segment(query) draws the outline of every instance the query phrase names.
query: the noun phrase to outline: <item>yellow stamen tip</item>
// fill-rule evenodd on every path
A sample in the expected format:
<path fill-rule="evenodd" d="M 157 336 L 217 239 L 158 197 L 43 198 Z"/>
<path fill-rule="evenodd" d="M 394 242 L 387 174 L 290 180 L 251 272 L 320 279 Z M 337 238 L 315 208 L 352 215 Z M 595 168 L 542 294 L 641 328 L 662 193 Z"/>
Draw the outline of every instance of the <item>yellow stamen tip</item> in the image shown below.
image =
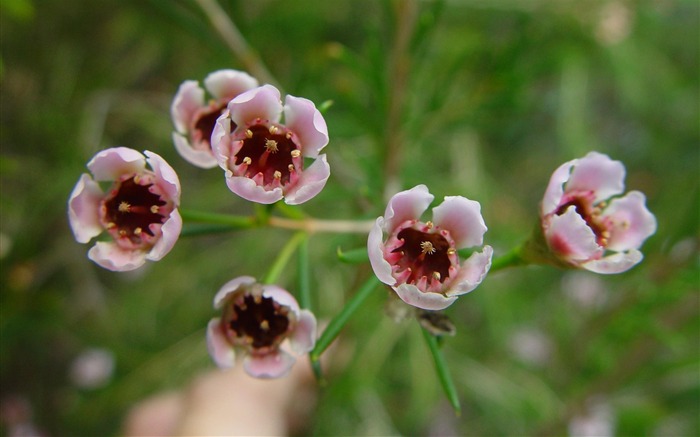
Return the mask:
<path fill-rule="evenodd" d="M 275 153 L 279 150 L 278 149 L 277 141 L 273 140 L 267 139 L 265 143 L 265 146 L 267 150 L 271 153 Z"/>
<path fill-rule="evenodd" d="M 243 160 L 242 163 L 246 165 L 250 165 L 252 163 L 252 159 L 251 158 L 246 156 Z"/>
<path fill-rule="evenodd" d="M 142 232 L 142 228 L 138 227 L 136 228 L 135 228 L 133 232 L 135 236 L 136 235 L 140 235 Z"/>
<path fill-rule="evenodd" d="M 131 206 L 128 202 L 124 201 L 123 201 L 119 204 L 118 209 L 118 211 L 124 213 L 130 212 Z"/>
<path fill-rule="evenodd" d="M 436 250 L 433 245 L 430 241 L 424 241 L 420 243 L 421 249 L 423 254 L 431 254 L 435 253 Z"/>
<path fill-rule="evenodd" d="M 432 221 L 428 221 L 426 222 L 426 226 L 428 229 L 432 229 L 434 226 L 434 225 Z"/>
<path fill-rule="evenodd" d="M 156 214 L 159 212 L 159 206 L 157 205 L 152 205 L 150 209 L 151 213 Z"/>
<path fill-rule="evenodd" d="M 432 276 L 434 279 L 439 281 L 441 278 L 441 274 L 439 272 L 435 271 L 434 271 L 432 275 Z"/>
<path fill-rule="evenodd" d="M 273 173 L 273 177 L 276 179 L 281 179 L 282 175 L 280 171 L 276 171 Z"/>
<path fill-rule="evenodd" d="M 297 149 L 291 151 L 291 156 L 294 158 L 300 157 L 301 155 L 301 151 Z"/>
<path fill-rule="evenodd" d="M 247 129 L 245 133 L 246 137 L 250 139 L 251 138 L 253 137 L 253 133 L 252 130 L 248 129 Z"/>

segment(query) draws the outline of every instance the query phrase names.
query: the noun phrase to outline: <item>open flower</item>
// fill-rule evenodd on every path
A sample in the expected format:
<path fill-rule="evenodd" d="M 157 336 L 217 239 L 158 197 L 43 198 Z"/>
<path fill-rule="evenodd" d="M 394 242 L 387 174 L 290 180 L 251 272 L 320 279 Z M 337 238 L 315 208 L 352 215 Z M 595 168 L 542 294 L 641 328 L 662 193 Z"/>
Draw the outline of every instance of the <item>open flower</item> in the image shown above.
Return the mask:
<path fill-rule="evenodd" d="M 178 238 L 182 227 L 182 220 L 178 211 L 180 192 L 180 184 L 176 173 L 159 155 L 146 151 L 144 155 L 130 148 L 120 147 L 103 150 L 95 155 L 87 166 L 93 176 L 82 174 L 69 199 L 69 221 L 76 240 L 84 244 L 105 231 L 112 237 L 112 241 L 99 241 L 88 251 L 88 257 L 104 268 L 115 271 L 132 271 L 144 264 L 146 260 L 158 261 L 171 250 Z M 112 186 L 105 194 L 97 181 L 112 181 Z"/>
<path fill-rule="evenodd" d="M 612 160 L 606 155 L 592 151 L 583 158 L 570 161 L 560 166 L 552 175 L 541 205 L 541 223 L 545 241 L 552 254 L 560 261 L 569 266 L 606 274 L 619 273 L 630 269 L 644 258 L 638 249 L 646 239 L 656 231 L 657 224 L 654 215 L 645 207 L 645 196 L 641 192 L 631 191 L 624 196 L 618 197 L 624 190 L 625 168 L 621 162 Z"/>
<path fill-rule="evenodd" d="M 230 102 L 227 110 L 217 121 L 212 138 L 212 147 L 221 168 L 225 170 L 227 185 L 232 192 L 248 200 L 265 204 L 273 203 L 283 198 L 287 204 L 300 204 L 317 195 L 325 185 L 331 171 L 325 156 L 318 153 L 328 144 L 328 134 L 325 120 L 312 102 L 306 99 L 287 95 L 283 106 L 280 97 L 280 92 L 272 85 L 264 85 L 241 94 Z M 308 168 L 304 168 L 304 158 L 310 158 L 315 160 Z M 284 113 L 284 125 L 279 122 Z"/>
<path fill-rule="evenodd" d="M 380 280 L 391 287 L 403 301 L 416 307 L 428 310 L 441 310 L 452 304 L 458 296 L 471 291 L 479 285 L 489 270 L 493 251 L 487 244 L 481 252 L 475 252 L 460 264 L 458 249 L 483 245 L 483 236 L 487 229 L 480 212 L 480 203 L 458 196 L 446 196 L 443 202 L 433 209 L 433 221 L 423 222 L 419 220 L 434 198 L 425 185 L 419 185 L 411 189 L 395 194 L 388 203 L 384 216 L 377 219 L 368 237 L 368 253 L 373 270 Z"/>
<path fill-rule="evenodd" d="M 210 73 L 204 80 L 204 86 L 212 98 L 209 102 L 205 102 L 205 90 L 201 88 L 198 82 L 193 80 L 187 80 L 181 84 L 175 96 L 171 106 L 171 118 L 177 130 L 172 135 L 177 152 L 189 162 L 201 168 L 214 168 L 218 163 L 211 150 L 211 135 L 217 119 L 226 108 L 229 101 L 243 92 L 258 86 L 257 80 L 246 73 L 235 70 L 225 69 Z"/>
<path fill-rule="evenodd" d="M 280 348 L 283 341 L 288 339 L 292 350 L 298 354 L 310 352 L 315 344 L 316 334 L 316 319 L 310 311 L 301 309 L 292 295 L 287 291 L 275 285 L 264 285 L 257 283 L 253 277 L 241 276 L 228 282 L 219 290 L 214 299 L 214 308 L 222 310 L 222 317 L 210 320 L 207 330 L 207 344 L 210 355 L 218 367 L 225 368 L 233 367 L 235 360 L 235 350 L 241 351 L 245 356 L 243 361 L 246 372 L 252 376 L 260 378 L 275 378 L 284 376 L 295 362 L 295 358 Z"/>

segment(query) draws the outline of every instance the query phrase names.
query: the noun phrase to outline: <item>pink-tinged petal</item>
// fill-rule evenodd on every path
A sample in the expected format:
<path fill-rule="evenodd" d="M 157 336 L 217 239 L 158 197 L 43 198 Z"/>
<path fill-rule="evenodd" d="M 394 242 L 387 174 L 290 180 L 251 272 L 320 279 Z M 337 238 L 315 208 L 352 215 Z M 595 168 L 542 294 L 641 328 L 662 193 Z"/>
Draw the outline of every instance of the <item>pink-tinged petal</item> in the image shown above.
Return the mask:
<path fill-rule="evenodd" d="M 210 73 L 204 80 L 205 87 L 213 97 L 217 99 L 228 98 L 229 100 L 244 92 L 254 88 L 259 85 L 257 80 L 245 72 L 229 69 L 225 69 Z"/>
<path fill-rule="evenodd" d="M 172 135 L 173 142 L 178 153 L 188 162 L 198 167 L 206 169 L 216 167 L 218 163 L 210 150 L 204 150 L 194 149 L 190 144 L 187 138 L 177 132 L 173 132 Z"/>
<path fill-rule="evenodd" d="M 490 268 L 492 259 L 493 251 L 492 247 L 487 245 L 483 248 L 482 252 L 475 252 L 463 262 L 458 274 L 454 281 L 454 285 L 447 291 L 446 296 L 458 296 L 467 293 L 475 289 L 483 280 L 487 274 Z"/>
<path fill-rule="evenodd" d="M 219 318 L 214 318 L 208 322 L 206 338 L 208 353 L 219 368 L 230 368 L 234 366 L 235 362 L 235 352 L 232 346 L 229 342 L 223 330 L 223 327 Z"/>
<path fill-rule="evenodd" d="M 321 150 L 328 144 L 329 139 L 327 126 L 324 118 L 315 106 L 314 103 L 307 99 L 287 95 L 285 101 L 284 111 L 286 127 L 293 131 L 300 139 L 303 156 L 308 157 L 316 157 Z"/>
<path fill-rule="evenodd" d="M 100 222 L 99 212 L 100 204 L 104 194 L 97 183 L 87 174 L 83 174 L 70 195 L 68 212 L 70 225 L 76 240 L 80 243 L 87 243 L 94 237 L 102 233 L 103 228 Z"/>
<path fill-rule="evenodd" d="M 655 216 L 645 207 L 646 199 L 643 193 L 636 191 L 631 191 L 621 198 L 613 199 L 603 213 L 605 219 L 611 221 L 610 235 L 606 249 L 616 251 L 622 251 L 639 248 L 645 240 L 656 232 L 657 226 L 657 222 Z"/>
<path fill-rule="evenodd" d="M 606 155 L 595 152 L 591 152 L 583 158 L 579 159 L 577 163 L 574 167 L 565 189 L 567 192 L 578 191 L 594 191 L 596 203 L 623 192 L 624 188 L 625 166 L 619 161 L 615 161 L 611 159 Z"/>
<path fill-rule="evenodd" d="M 392 275 L 392 269 L 390 263 L 383 257 L 383 234 L 382 230 L 383 226 L 383 218 L 379 217 L 370 231 L 368 238 L 368 253 L 371 265 L 375 274 L 380 281 L 388 285 L 392 286 L 396 284 L 396 280 Z"/>
<path fill-rule="evenodd" d="M 618 252 L 599 259 L 586 262 L 580 265 L 585 269 L 600 274 L 615 274 L 625 272 L 640 262 L 643 258 L 642 253 L 634 249 L 626 252 Z"/>
<path fill-rule="evenodd" d="M 283 108 L 280 98 L 280 92 L 273 85 L 265 85 L 250 90 L 241 94 L 229 102 L 228 109 L 230 113 L 230 117 L 237 126 L 245 126 L 258 118 L 275 123 L 279 121 Z"/>
<path fill-rule="evenodd" d="M 153 170 L 156 176 L 156 183 L 164 192 L 167 196 L 175 205 L 179 205 L 180 197 L 180 184 L 178 176 L 172 167 L 159 155 L 153 152 L 145 151 L 145 155 L 148 157 L 147 162 Z"/>
<path fill-rule="evenodd" d="M 262 286 L 263 292 L 263 297 L 271 298 L 279 304 L 290 308 L 295 314 L 299 314 L 299 306 L 295 298 L 286 290 L 276 285 L 267 284 Z"/>
<path fill-rule="evenodd" d="M 436 226 L 449 231 L 458 249 L 468 247 L 479 246 L 483 244 L 483 236 L 487 229 L 482 216 L 479 202 L 467 199 L 461 196 L 446 196 L 443 202 L 438 206 L 433 209 L 433 221 Z"/>
<path fill-rule="evenodd" d="M 142 266 L 146 260 L 146 252 L 139 250 L 127 250 L 123 249 L 113 242 L 97 242 L 88 252 L 88 258 L 104 268 L 113 271 L 129 271 L 134 270 Z"/>
<path fill-rule="evenodd" d="M 278 187 L 268 191 L 261 186 L 257 185 L 253 180 L 246 177 L 231 176 L 226 178 L 226 183 L 230 190 L 244 199 L 254 202 L 265 204 L 271 204 L 283 198 L 283 194 L 282 189 Z"/>
<path fill-rule="evenodd" d="M 592 259 L 602 252 L 602 248 L 596 243 L 596 235 L 586 222 L 576 211 L 574 206 L 570 206 L 564 214 L 551 216 L 548 227 L 544 230 L 546 238 L 551 250 L 559 256 L 569 260 L 581 261 Z"/>
<path fill-rule="evenodd" d="M 251 285 L 256 283 L 255 277 L 247 276 L 241 276 L 231 280 L 222 286 L 217 293 L 214 298 L 213 304 L 215 309 L 220 309 L 228 296 L 228 295 L 237 291 L 243 286 Z"/>
<path fill-rule="evenodd" d="M 172 120 L 178 132 L 183 133 L 187 132 L 193 119 L 194 115 L 204 104 L 204 91 L 199 85 L 197 81 L 191 80 L 187 80 L 180 85 L 171 105 L 171 114 Z"/>
<path fill-rule="evenodd" d="M 543 198 L 541 206 L 541 215 L 544 216 L 548 214 L 554 213 L 561 203 L 564 195 L 564 186 L 570 177 L 572 168 L 579 160 L 573 160 L 563 164 L 555 170 L 551 177 Z"/>
<path fill-rule="evenodd" d="M 281 377 L 287 374 L 295 362 L 295 358 L 283 351 L 279 350 L 275 352 L 263 355 L 248 355 L 244 360 L 244 370 L 251 376 L 258 378 L 268 379 Z"/>
<path fill-rule="evenodd" d="M 211 143 L 211 150 L 220 167 L 228 172 L 228 167 L 231 139 L 230 141 L 231 127 L 231 120 L 229 116 L 228 110 L 225 110 L 216 122 L 212 132 Z"/>
<path fill-rule="evenodd" d="M 97 181 L 112 181 L 117 180 L 121 175 L 139 173 L 145 168 L 146 160 L 143 154 L 135 150 L 124 147 L 117 147 L 104 150 L 94 156 L 87 166 Z"/>
<path fill-rule="evenodd" d="M 408 190 L 403 191 L 396 194 L 390 199 L 386 208 L 384 216 L 384 230 L 389 232 L 404 221 L 414 219 L 419 219 L 433 200 L 434 196 L 430 194 L 427 187 L 421 184 Z"/>
<path fill-rule="evenodd" d="M 317 323 L 313 314 L 307 310 L 301 310 L 297 322 L 296 328 L 290 338 L 290 345 L 295 353 L 302 354 L 310 352 L 314 347 L 316 340 Z"/>
<path fill-rule="evenodd" d="M 146 257 L 148 260 L 157 261 L 161 259 L 171 251 L 178 239 L 181 231 L 183 222 L 178 210 L 174 209 L 171 213 L 168 219 L 162 226 L 161 229 L 162 234 L 160 239 L 155 244 Z"/>
<path fill-rule="evenodd" d="M 439 293 L 425 292 L 420 291 L 415 285 L 409 284 L 402 284 L 394 288 L 398 296 L 406 303 L 415 307 L 427 310 L 441 310 L 448 307 L 450 305 L 457 299 L 457 296 L 447 297 Z"/>
<path fill-rule="evenodd" d="M 326 154 L 318 156 L 312 165 L 302 171 L 300 178 L 294 186 L 284 195 L 285 203 L 291 205 L 295 205 L 303 203 L 316 196 L 324 187 L 330 175 L 330 167 L 327 161 Z"/>

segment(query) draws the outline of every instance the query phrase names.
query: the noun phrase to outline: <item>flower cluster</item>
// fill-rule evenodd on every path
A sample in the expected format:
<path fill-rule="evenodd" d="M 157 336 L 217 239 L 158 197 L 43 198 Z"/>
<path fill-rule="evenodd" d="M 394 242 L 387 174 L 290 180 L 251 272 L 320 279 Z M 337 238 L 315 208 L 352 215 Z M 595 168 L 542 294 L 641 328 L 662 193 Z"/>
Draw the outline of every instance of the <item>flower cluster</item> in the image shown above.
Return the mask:
<path fill-rule="evenodd" d="M 185 160 L 203 169 L 223 168 L 227 187 L 243 199 L 268 205 L 282 200 L 289 205 L 305 203 L 321 192 L 331 174 L 326 155 L 321 153 L 330 140 L 323 115 L 309 99 L 287 95 L 283 102 L 279 91 L 271 85 L 259 85 L 256 79 L 241 71 L 218 70 L 205 78 L 203 89 L 197 81 L 188 80 L 181 84 L 171 105 L 174 147 Z M 480 285 L 492 267 L 493 249 L 483 241 L 487 228 L 478 202 L 461 196 L 446 196 L 432 211 L 432 220 L 420 219 L 435 199 L 424 184 L 392 195 L 383 214 L 367 229 L 367 254 L 376 278 L 391 288 L 404 303 L 428 312 L 443 310 Z M 518 264 L 545 263 L 603 273 L 619 273 L 627 270 L 643 259 L 639 248 L 656 230 L 656 219 L 646 207 L 643 193 L 632 191 L 623 196 L 625 171 L 623 164 L 593 151 L 586 156 L 561 165 L 552 176 L 541 204 L 538 231 L 518 254 Z M 180 213 L 180 183 L 174 170 L 156 153 L 117 147 L 98 152 L 87 165 L 90 172 L 82 175 L 70 196 L 68 206 L 70 225 L 77 241 L 84 244 L 105 233 L 88 252 L 88 257 L 100 266 L 113 271 L 128 271 L 164 257 L 175 245 L 183 225 Z M 207 347 L 214 362 L 223 369 L 234 365 L 236 355 L 241 354 L 246 373 L 258 378 L 273 378 L 285 375 L 296 360 L 287 350 L 300 354 L 311 352 L 316 341 L 316 319 L 308 309 L 301 309 L 291 293 L 277 285 L 259 283 L 251 276 L 241 276 L 227 282 L 214 297 L 214 308 L 222 313 L 207 324 Z M 272 224 L 259 219 L 255 226 Z"/>

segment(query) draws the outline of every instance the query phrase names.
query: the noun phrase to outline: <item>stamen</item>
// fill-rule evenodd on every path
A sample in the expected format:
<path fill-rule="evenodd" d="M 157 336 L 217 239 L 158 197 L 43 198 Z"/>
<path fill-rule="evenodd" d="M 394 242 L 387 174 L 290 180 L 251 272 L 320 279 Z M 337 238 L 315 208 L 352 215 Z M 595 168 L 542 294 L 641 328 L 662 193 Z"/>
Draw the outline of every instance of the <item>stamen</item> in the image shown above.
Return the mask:
<path fill-rule="evenodd" d="M 292 132 L 287 132 L 285 136 L 287 139 L 291 139 L 293 135 Z"/>
<path fill-rule="evenodd" d="M 420 243 L 421 249 L 423 254 L 431 254 L 435 253 L 436 250 L 433 245 L 430 241 L 424 241 Z"/>
<path fill-rule="evenodd" d="M 117 226 L 116 223 L 112 222 L 109 222 L 106 227 L 108 228 L 106 229 L 112 229 L 116 227 Z"/>
<path fill-rule="evenodd" d="M 293 158 L 297 158 L 301 156 L 301 151 L 297 149 L 291 151 L 291 155 Z"/>
<path fill-rule="evenodd" d="M 448 255 L 452 255 L 456 254 L 457 250 L 454 248 L 450 248 L 446 251 Z"/>
<path fill-rule="evenodd" d="M 265 147 L 267 151 L 274 154 L 278 151 L 277 141 L 273 140 L 267 139 L 265 143 Z"/>
<path fill-rule="evenodd" d="M 432 229 L 434 226 L 434 225 L 432 221 L 428 221 L 426 222 L 426 226 L 428 229 Z"/>
<path fill-rule="evenodd" d="M 270 134 L 274 135 L 277 134 L 277 133 L 279 129 L 275 126 L 273 125 L 269 127 L 269 130 Z"/>
<path fill-rule="evenodd" d="M 156 214 L 159 212 L 159 206 L 157 205 L 152 205 L 150 209 L 151 213 Z"/>
<path fill-rule="evenodd" d="M 248 129 L 247 129 L 245 133 L 246 137 L 249 139 L 253 137 L 253 133 L 252 130 Z"/>
<path fill-rule="evenodd" d="M 282 175 L 280 171 L 276 171 L 273 173 L 273 177 L 276 179 L 281 179 Z"/>
<path fill-rule="evenodd" d="M 122 213 L 126 213 L 130 212 L 131 206 L 128 202 L 124 201 L 122 201 L 119 205 L 118 207 L 118 211 Z"/>
<path fill-rule="evenodd" d="M 267 331 L 271 328 L 270 327 L 268 320 L 262 320 L 260 323 L 260 327 L 263 331 Z"/>
<path fill-rule="evenodd" d="M 290 173 L 295 171 L 295 168 L 293 164 L 289 164 L 288 166 L 288 170 Z"/>
<path fill-rule="evenodd" d="M 125 236 L 127 235 L 127 231 L 123 229 L 119 230 L 119 235 L 121 236 Z"/>
<path fill-rule="evenodd" d="M 262 301 L 262 296 L 260 295 L 255 295 L 254 294 L 253 299 L 256 304 L 260 304 Z"/>
<path fill-rule="evenodd" d="M 244 156 L 242 163 L 246 165 L 250 165 L 252 163 L 252 159 L 250 157 L 246 156 L 245 158 Z"/>
<path fill-rule="evenodd" d="M 140 227 L 136 227 L 133 232 L 135 236 L 136 235 L 140 235 L 142 232 L 142 228 Z"/>
<path fill-rule="evenodd" d="M 434 271 L 432 275 L 432 276 L 434 279 L 439 281 L 441 278 L 441 274 L 439 272 L 435 271 Z"/>

